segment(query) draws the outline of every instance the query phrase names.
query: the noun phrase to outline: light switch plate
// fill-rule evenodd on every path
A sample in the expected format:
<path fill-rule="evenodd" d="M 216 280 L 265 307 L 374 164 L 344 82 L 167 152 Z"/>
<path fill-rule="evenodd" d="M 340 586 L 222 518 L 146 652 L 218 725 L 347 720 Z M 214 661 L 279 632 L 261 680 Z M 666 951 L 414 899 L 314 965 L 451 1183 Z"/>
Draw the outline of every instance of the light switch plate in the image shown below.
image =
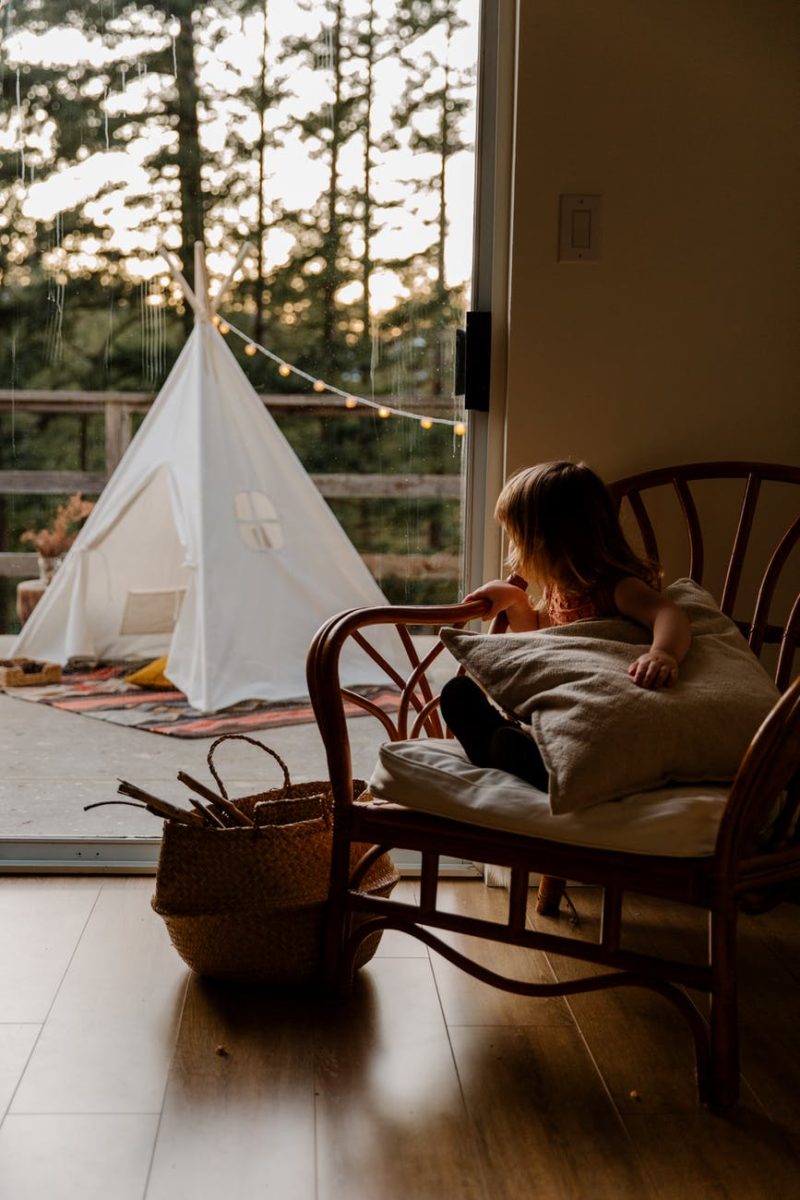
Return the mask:
<path fill-rule="evenodd" d="M 558 260 L 566 262 L 586 262 L 597 261 L 600 257 L 601 235 L 601 194 L 564 194 L 560 196 L 559 219 L 559 247 Z"/>

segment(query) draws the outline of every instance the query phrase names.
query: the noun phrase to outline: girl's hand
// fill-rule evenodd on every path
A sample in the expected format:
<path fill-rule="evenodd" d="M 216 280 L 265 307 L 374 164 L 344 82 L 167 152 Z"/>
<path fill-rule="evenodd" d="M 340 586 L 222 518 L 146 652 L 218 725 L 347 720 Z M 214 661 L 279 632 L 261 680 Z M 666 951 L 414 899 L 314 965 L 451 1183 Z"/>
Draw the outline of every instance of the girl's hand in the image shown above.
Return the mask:
<path fill-rule="evenodd" d="M 491 606 L 481 619 L 487 621 L 504 612 L 508 614 L 509 624 L 512 631 L 536 630 L 539 626 L 538 615 L 531 607 L 526 592 L 514 585 L 501 580 L 495 580 L 483 585 L 466 596 L 465 601 L 480 599 L 489 599 Z"/>
<path fill-rule="evenodd" d="M 671 686 L 676 681 L 678 673 L 678 663 L 675 657 L 665 651 L 656 649 L 650 649 L 634 661 L 628 669 L 628 673 L 637 685 L 649 689 L 658 689 Z"/>

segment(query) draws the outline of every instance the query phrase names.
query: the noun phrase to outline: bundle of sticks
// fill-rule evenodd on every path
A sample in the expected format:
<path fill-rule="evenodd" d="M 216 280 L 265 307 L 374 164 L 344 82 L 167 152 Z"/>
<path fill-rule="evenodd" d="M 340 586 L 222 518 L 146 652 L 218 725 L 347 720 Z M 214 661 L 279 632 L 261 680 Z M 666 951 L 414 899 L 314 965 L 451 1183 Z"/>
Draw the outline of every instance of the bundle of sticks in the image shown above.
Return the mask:
<path fill-rule="evenodd" d="M 159 817 L 196 827 L 226 828 L 255 826 L 253 819 L 238 808 L 234 802 L 216 793 L 202 783 L 183 771 L 178 771 L 177 778 L 190 790 L 189 801 L 193 808 L 188 809 L 164 800 L 125 780 L 119 780 L 118 793 L 129 798 L 128 800 L 114 800 L 98 802 L 84 806 L 84 811 L 106 805 L 117 804 L 143 809 Z"/>

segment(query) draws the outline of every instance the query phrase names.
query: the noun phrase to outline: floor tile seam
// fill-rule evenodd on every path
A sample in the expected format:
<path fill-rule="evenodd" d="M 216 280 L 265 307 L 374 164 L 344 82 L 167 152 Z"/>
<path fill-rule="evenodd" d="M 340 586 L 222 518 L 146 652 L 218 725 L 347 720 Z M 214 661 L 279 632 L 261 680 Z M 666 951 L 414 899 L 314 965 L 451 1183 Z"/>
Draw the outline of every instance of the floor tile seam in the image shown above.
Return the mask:
<path fill-rule="evenodd" d="M 314 1158 L 314 1170 L 313 1174 L 314 1184 L 313 1200 L 319 1200 L 322 1188 L 321 1171 L 321 1158 L 319 1141 L 321 1136 L 320 1111 L 321 1089 L 318 1085 L 319 1062 L 318 1053 L 315 1052 L 312 1062 L 311 1078 L 312 1100 L 312 1139 Z"/>
<path fill-rule="evenodd" d="M 603 1073 L 571 1004 L 569 994 L 562 997 L 572 1018 L 578 1035 L 583 1045 L 586 1055 L 594 1070 L 623 1134 L 630 1146 L 638 1167 L 649 1186 L 651 1200 L 673 1200 L 675 1199 L 662 1193 L 643 1158 L 638 1145 L 626 1122 L 624 1114 L 615 1100 L 609 1084 Z M 555 981 L 560 981 L 548 953 L 543 953 Z"/>
<path fill-rule="evenodd" d="M 25 1077 L 54 1007 L 87 929 L 89 923 L 96 909 L 102 890 L 102 884 L 98 884 L 97 891 L 82 926 L 61 976 L 40 1026 L 39 1031 L 34 1041 L 10 1098 L 3 1121 L 11 1114 L 13 1106 L 20 1087 Z"/>
<path fill-rule="evenodd" d="M 775 1119 L 768 1106 L 762 1099 L 756 1087 L 752 1084 L 744 1071 L 742 1071 L 740 1077 L 742 1082 L 749 1090 L 756 1104 L 765 1117 L 771 1120 Z M 563 998 L 575 1024 L 580 1033 L 585 1043 L 586 1039 L 574 1010 L 573 1006 L 570 1002 L 570 996 L 566 994 Z M 559 978 L 551 961 L 549 954 L 545 953 L 553 978 L 558 982 L 562 982 Z M 659 1115 L 666 1115 L 668 1114 L 679 1115 L 683 1112 L 685 1116 L 685 1110 L 674 1110 L 670 1109 L 664 1111 Z M 592 992 L 585 992 L 575 993 L 576 996 L 585 998 L 592 995 Z M 625 1018 L 620 1016 L 619 1022 L 614 1022 L 615 1025 L 626 1023 Z M 592 1058 L 598 1071 L 603 1076 L 592 1054 Z M 624 1121 L 624 1116 L 618 1108 L 619 1117 Z M 695 1006 L 702 1017 L 703 1015 L 696 1003 Z M 630 1114 L 636 1118 L 641 1114 Z M 707 997 L 707 993 L 702 993 L 702 995 Z M 591 1049 L 588 1051 L 591 1056 Z"/>
<path fill-rule="evenodd" d="M 520 1030 L 573 1030 L 573 1025 L 565 1022 L 536 1022 L 532 1021 L 512 1022 L 505 1022 L 479 1021 L 474 1023 L 463 1021 L 447 1022 L 447 1027 L 454 1030 L 461 1029 Z"/>
<path fill-rule="evenodd" d="M 65 1118 L 73 1117 L 78 1118 L 90 1117 L 97 1118 L 109 1117 L 110 1118 L 159 1117 L 162 1110 L 120 1110 L 114 1109 L 92 1110 L 74 1109 L 69 1110 L 63 1109 L 31 1110 L 26 1109 L 5 1114 L 9 1120 L 18 1118 L 33 1119 L 52 1117 Z"/>
<path fill-rule="evenodd" d="M 146 1200 L 147 1193 L 149 1189 L 156 1152 L 158 1145 L 163 1119 L 168 1088 L 171 1076 L 187 1002 L 191 975 L 187 974 L 184 978 L 183 994 L 179 1012 L 175 1024 L 175 1035 L 169 1062 L 165 1075 L 160 1107 L 157 1114 L 157 1118 L 142 1194 L 142 1200 Z"/>
<path fill-rule="evenodd" d="M 428 948 L 429 967 L 435 991 L 439 1004 L 452 1063 L 462 1104 L 464 1115 L 468 1124 L 468 1128 L 472 1128 L 476 1137 L 480 1140 L 481 1132 L 479 1123 L 474 1119 L 466 1094 L 451 1033 L 451 1028 L 457 1028 L 448 1023 L 433 959 L 430 954 L 430 947 Z M 486 1200 L 491 1200 L 491 1194 L 487 1188 L 487 1182 L 483 1175 L 480 1180 L 481 1189 Z M 479 1168 L 483 1169 L 483 1155 L 478 1155 Z"/>
<path fill-rule="evenodd" d="M 36 1022 L 22 1023 L 24 1022 L 6 1023 L 13 1026 L 31 1025 L 39 1028 L 39 1033 L 34 1038 L 18 1077 L 17 1082 L 5 1106 L 0 1112 L 0 1130 L 10 1112 L 11 1105 L 20 1081 L 22 1077 L 27 1069 L 34 1048 L 41 1033 L 42 1023 Z"/>
<path fill-rule="evenodd" d="M 771 1123 L 777 1125 L 780 1119 L 780 1111 L 774 1111 L 777 1106 L 771 1106 L 762 1097 L 763 1092 L 751 1080 L 745 1070 L 740 1067 L 740 1088 L 747 1090 L 755 1106 L 762 1116 Z M 798 1121 L 798 1129 L 800 1129 L 800 1121 Z"/>
<path fill-rule="evenodd" d="M 788 977 L 789 981 L 795 985 L 800 983 L 800 969 L 792 964 L 792 947 L 786 946 L 781 949 L 775 944 L 775 940 L 757 925 L 756 930 L 756 935 L 761 945 L 766 948 L 770 955 L 781 967 Z M 741 942 L 739 952 L 741 958 Z"/>

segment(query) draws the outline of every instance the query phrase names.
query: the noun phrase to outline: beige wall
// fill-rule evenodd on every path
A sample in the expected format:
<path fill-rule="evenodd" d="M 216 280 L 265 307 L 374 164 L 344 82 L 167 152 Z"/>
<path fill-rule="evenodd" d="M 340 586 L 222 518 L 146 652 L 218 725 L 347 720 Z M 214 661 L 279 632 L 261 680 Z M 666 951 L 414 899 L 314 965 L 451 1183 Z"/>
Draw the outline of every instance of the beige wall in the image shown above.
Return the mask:
<path fill-rule="evenodd" d="M 506 414 L 506 452 L 496 438 L 490 449 L 494 470 L 505 473 L 529 462 L 561 457 L 585 457 L 606 479 L 673 462 L 727 457 L 800 461 L 798 201 L 800 190 L 797 120 L 800 109 L 800 9 L 795 0 L 520 0 L 519 80 Z M 557 262 L 558 195 L 573 191 L 603 194 L 603 259 L 594 265 Z"/>

